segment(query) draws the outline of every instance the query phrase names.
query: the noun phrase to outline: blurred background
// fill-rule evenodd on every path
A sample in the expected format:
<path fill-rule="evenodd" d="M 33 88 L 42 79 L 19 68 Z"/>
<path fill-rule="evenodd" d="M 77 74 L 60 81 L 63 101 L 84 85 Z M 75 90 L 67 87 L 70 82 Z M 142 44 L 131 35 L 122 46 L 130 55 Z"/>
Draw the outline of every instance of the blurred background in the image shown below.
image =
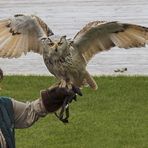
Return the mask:
<path fill-rule="evenodd" d="M 52 29 L 55 34 L 62 35 L 67 35 L 68 38 L 73 38 L 78 31 L 86 24 L 91 21 L 99 20 L 112 21 L 117 21 L 124 22 L 133 23 L 141 25 L 148 26 L 148 0 L 109 0 L 111 1 L 105 0 L 41 0 L 23 0 L 25 1 L 17 0 L 0 0 L 0 19 L 7 18 L 19 13 L 28 14 L 33 14 L 38 16 L 42 18 L 48 25 Z M 124 50 L 126 49 L 113 48 L 113 49 L 109 51 L 100 53 L 93 58 L 87 67 L 91 74 L 96 75 L 114 75 L 119 74 L 114 72 L 114 70 L 125 68 L 128 70 L 122 74 L 133 75 L 148 75 L 148 47 L 145 48 L 135 49 Z M 42 56 L 34 53 L 30 53 L 26 56 L 23 56 L 18 59 L 4 59 L 0 58 L 0 66 L 4 71 L 5 74 L 9 74 L 38 75 L 50 75 L 44 64 Z"/>

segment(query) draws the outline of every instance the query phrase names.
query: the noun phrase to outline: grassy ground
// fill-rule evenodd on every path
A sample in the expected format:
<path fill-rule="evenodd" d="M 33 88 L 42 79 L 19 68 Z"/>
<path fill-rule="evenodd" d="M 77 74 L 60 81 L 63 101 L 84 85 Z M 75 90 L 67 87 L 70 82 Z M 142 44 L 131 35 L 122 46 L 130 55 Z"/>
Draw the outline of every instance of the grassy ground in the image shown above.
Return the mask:
<path fill-rule="evenodd" d="M 98 91 L 93 91 L 87 88 L 83 89 L 83 97 L 79 97 L 77 102 L 71 105 L 70 123 L 67 126 L 57 120 L 54 115 L 50 115 L 38 121 L 35 125 L 30 128 L 21 130 L 16 130 L 16 138 L 17 148 L 84 148 L 148 148 L 148 77 L 99 77 L 95 78 L 99 87 Z M 48 77 L 37 77 L 29 76 L 31 77 L 15 76 L 7 76 L 2 83 L 2 91 L 0 91 L 0 95 L 5 95 L 10 96 L 22 101 L 33 100 L 39 97 L 39 91 L 44 88 L 54 83 L 55 79 Z"/>

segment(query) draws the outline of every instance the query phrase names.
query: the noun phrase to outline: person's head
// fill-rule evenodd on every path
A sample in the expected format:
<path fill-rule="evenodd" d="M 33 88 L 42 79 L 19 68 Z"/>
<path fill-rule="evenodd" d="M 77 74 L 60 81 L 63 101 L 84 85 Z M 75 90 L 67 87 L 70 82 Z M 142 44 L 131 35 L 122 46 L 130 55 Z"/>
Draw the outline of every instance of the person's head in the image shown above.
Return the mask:
<path fill-rule="evenodd" d="M 3 72 L 1 68 L 0 69 L 0 80 L 4 79 L 3 78 Z"/>

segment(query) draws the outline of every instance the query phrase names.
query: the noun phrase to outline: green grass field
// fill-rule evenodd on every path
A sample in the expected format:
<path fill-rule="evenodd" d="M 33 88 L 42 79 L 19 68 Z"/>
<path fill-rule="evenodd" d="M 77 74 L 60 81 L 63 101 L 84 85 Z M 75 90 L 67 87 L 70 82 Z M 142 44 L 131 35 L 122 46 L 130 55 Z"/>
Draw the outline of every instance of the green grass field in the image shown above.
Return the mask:
<path fill-rule="evenodd" d="M 16 130 L 16 138 L 17 148 L 148 148 L 148 77 L 124 77 L 121 76 L 117 77 L 95 77 L 98 85 L 98 90 L 94 91 L 88 88 L 83 88 L 83 97 L 78 97 L 78 101 L 71 104 L 70 117 L 70 123 L 67 125 L 65 125 L 59 121 L 54 115 L 50 115 L 40 120 L 30 128 L 26 129 Z M 2 90 L 0 91 L 0 95 L 10 96 L 18 100 L 23 101 L 30 101 L 35 99 L 39 97 L 39 90 L 46 88 L 55 82 L 55 79 L 52 77 L 28 76 L 6 76 L 0 85 L 2 86 Z"/>

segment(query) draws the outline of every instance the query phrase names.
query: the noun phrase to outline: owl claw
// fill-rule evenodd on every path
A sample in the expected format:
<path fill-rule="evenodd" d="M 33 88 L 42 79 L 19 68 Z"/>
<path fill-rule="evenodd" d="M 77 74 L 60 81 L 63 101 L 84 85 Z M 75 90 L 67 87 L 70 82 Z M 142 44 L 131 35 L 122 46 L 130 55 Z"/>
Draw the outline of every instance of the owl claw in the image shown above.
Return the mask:
<path fill-rule="evenodd" d="M 66 80 L 61 80 L 59 84 L 59 87 L 62 88 L 67 87 L 65 88 L 72 89 L 72 84 L 69 82 L 64 81 Z"/>
<path fill-rule="evenodd" d="M 60 84 L 59 82 L 59 87 L 62 88 L 66 87 L 66 81 L 65 80 L 61 80 Z"/>
<path fill-rule="evenodd" d="M 70 89 L 72 89 L 72 84 L 67 84 L 67 88 Z"/>

